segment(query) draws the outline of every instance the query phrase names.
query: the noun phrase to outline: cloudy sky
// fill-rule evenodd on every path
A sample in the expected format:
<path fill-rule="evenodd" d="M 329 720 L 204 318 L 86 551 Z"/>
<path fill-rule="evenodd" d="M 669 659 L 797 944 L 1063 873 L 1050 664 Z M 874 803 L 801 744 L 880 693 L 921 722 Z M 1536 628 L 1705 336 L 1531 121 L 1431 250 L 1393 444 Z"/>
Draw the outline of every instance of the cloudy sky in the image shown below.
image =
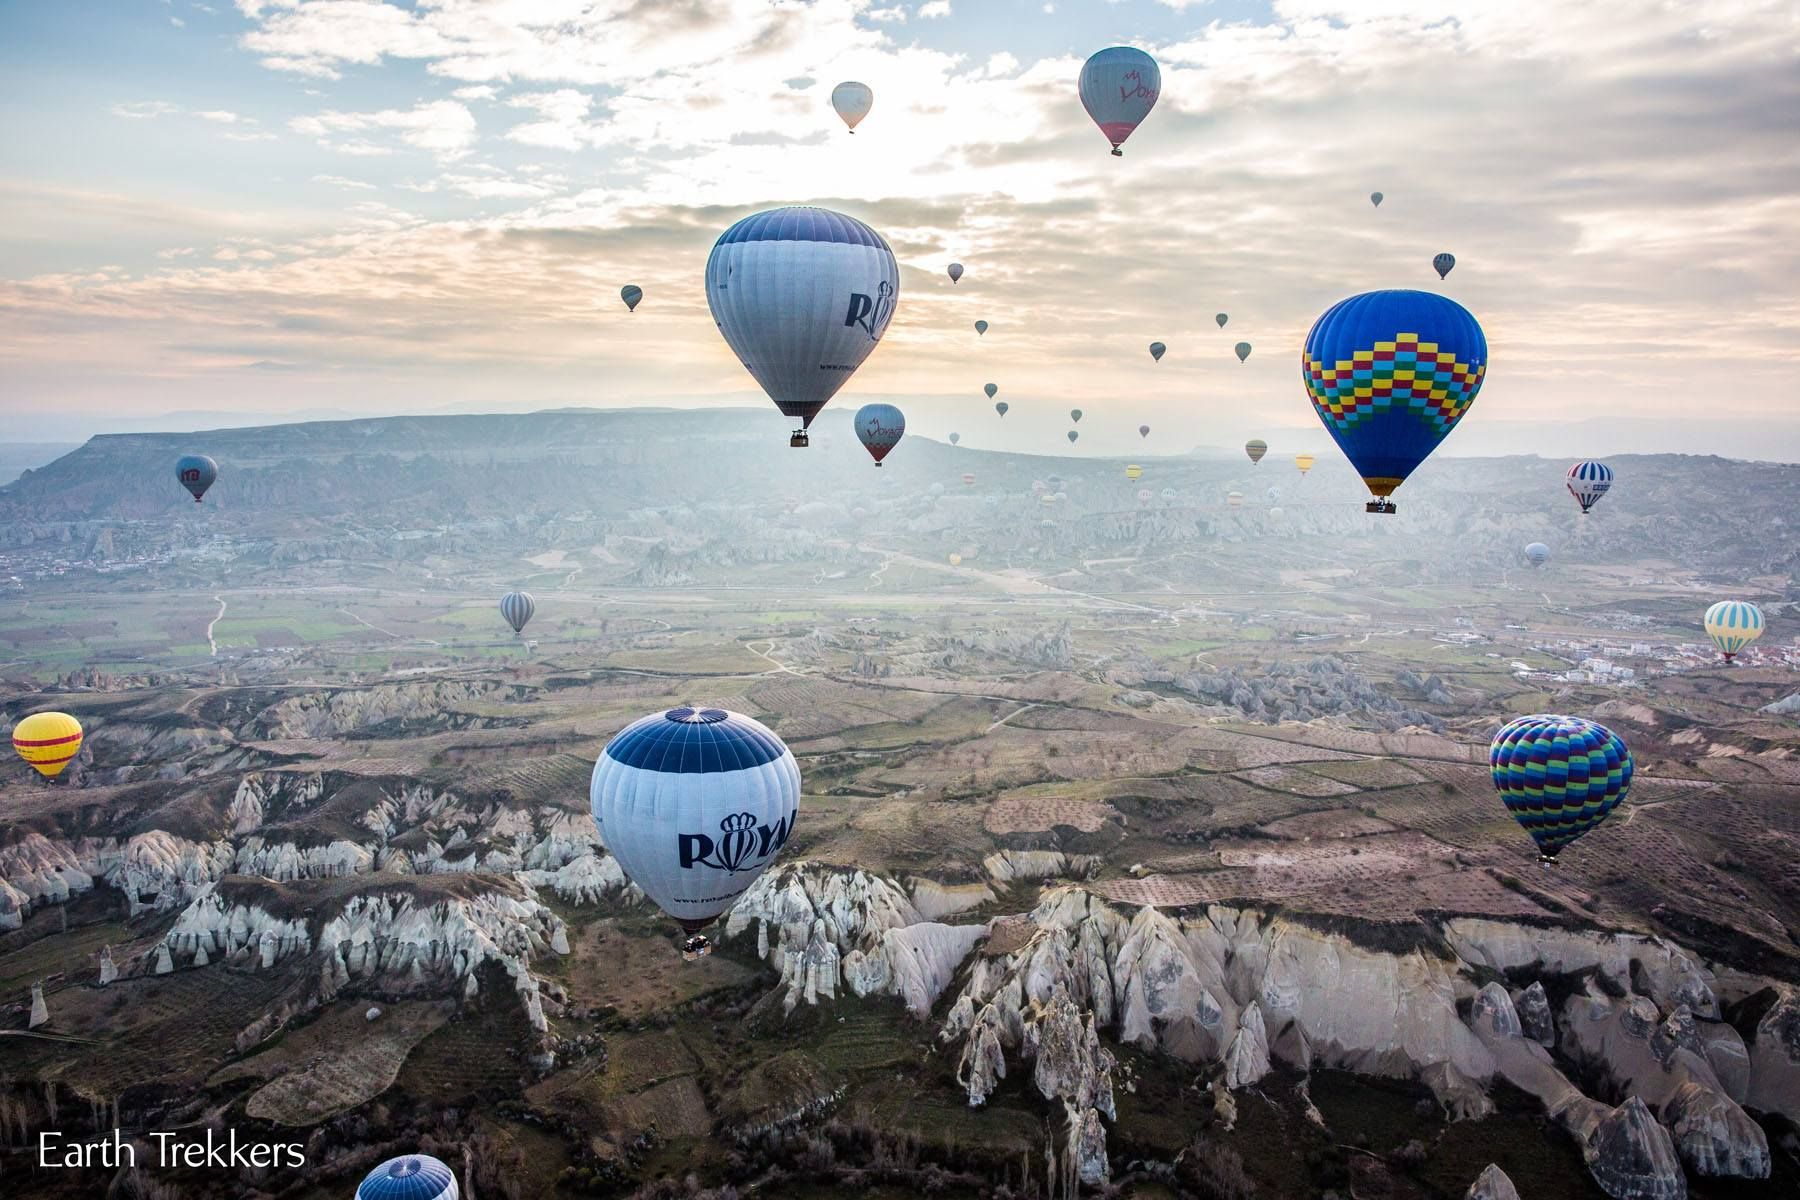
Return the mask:
<path fill-rule="evenodd" d="M 0 24 L 0 440 L 62 438 L 130 425 L 299 415 L 766 402 L 718 338 L 701 280 L 711 241 L 738 216 L 772 204 L 821 203 L 861 217 L 885 234 L 903 264 L 901 303 L 888 337 L 834 404 L 900 396 L 917 431 L 998 446 L 1002 432 L 979 389 L 994 380 L 1014 406 L 1003 432 L 1021 450 L 1061 447 L 1068 407 L 1084 407 L 1082 451 L 1124 451 L 1147 421 L 1166 446 L 1322 440 L 1295 365 L 1305 328 L 1334 299 L 1374 287 L 1440 288 L 1478 315 L 1492 344 L 1489 380 L 1450 452 L 1694 450 L 1800 459 L 1800 10 L 1789 0 L 1211 0 L 208 0 L 66 0 L 6 5 Z M 1115 42 L 1144 47 L 1163 64 L 1162 99 L 1118 159 L 1083 113 L 1074 82 L 1086 55 Z M 873 86 L 874 113 L 849 137 L 827 105 L 843 78 Z M 1429 260 L 1443 249 L 1460 263 L 1440 285 Z M 634 315 L 616 297 L 627 281 L 648 294 Z M 943 274 L 952 259 L 969 269 L 955 288 Z"/>

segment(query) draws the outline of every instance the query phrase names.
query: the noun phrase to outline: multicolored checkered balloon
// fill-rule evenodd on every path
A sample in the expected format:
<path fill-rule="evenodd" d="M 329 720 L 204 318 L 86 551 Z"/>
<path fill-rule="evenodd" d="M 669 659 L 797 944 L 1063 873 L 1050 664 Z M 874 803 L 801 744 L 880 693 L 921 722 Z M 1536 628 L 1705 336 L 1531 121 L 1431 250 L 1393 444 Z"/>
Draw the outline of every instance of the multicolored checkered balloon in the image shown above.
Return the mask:
<path fill-rule="evenodd" d="M 1378 499 L 1388 497 L 1464 417 L 1484 381 L 1488 355 L 1485 339 L 1477 320 L 1457 303 L 1431 293 L 1391 289 L 1349 297 L 1323 313 L 1307 336 L 1302 357 L 1303 383 L 1319 417 L 1371 491 Z M 1371 511 L 1392 511 L 1391 505 L 1381 504 Z"/>
<path fill-rule="evenodd" d="M 1539 846 L 1540 861 L 1554 865 L 1559 851 L 1600 824 L 1628 795 L 1633 774 L 1633 760 L 1622 740 L 1606 727 L 1579 717 L 1536 713 L 1510 721 L 1494 736 L 1489 750 L 1492 779 L 1507 809 Z"/>

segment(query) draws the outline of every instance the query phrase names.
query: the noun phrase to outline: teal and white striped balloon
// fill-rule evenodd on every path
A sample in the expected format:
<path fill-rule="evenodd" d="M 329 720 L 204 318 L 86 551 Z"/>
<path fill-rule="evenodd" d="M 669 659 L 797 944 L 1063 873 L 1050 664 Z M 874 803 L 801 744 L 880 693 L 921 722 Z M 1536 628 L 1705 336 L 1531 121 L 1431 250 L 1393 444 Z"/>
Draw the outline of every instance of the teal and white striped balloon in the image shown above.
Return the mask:
<path fill-rule="evenodd" d="M 1706 611 L 1703 621 L 1705 630 L 1728 663 L 1747 645 L 1762 635 L 1765 620 L 1759 608 L 1752 603 L 1740 601 L 1721 601 L 1714 604 Z"/>

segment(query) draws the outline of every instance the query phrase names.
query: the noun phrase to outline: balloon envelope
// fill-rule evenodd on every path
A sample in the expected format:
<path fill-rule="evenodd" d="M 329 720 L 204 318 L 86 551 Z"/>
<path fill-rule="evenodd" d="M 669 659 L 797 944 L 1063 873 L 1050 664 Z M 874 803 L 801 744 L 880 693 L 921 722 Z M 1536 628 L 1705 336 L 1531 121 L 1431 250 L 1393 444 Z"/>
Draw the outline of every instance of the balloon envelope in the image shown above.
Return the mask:
<path fill-rule="evenodd" d="M 947 267 L 947 272 L 953 284 L 960 280 L 964 272 L 964 268 L 961 263 L 953 262 Z"/>
<path fill-rule="evenodd" d="M 1159 361 L 1166 351 L 1166 345 L 1159 341 L 1149 344 L 1149 351 L 1154 361 Z"/>
<path fill-rule="evenodd" d="M 902 438 L 905 428 L 905 419 L 900 409 L 888 403 L 870 403 L 858 410 L 854 423 L 857 435 L 879 468 L 883 460 Z"/>
<path fill-rule="evenodd" d="M 1137 464 L 1129 464 L 1125 470 L 1125 474 L 1128 479 L 1134 481 L 1140 479 L 1143 473 L 1143 468 Z"/>
<path fill-rule="evenodd" d="M 19 757 L 46 778 L 56 778 L 79 752 L 83 741 L 83 732 L 79 721 L 69 714 L 58 712 L 44 712 L 25 716 L 12 730 L 13 746 Z"/>
<path fill-rule="evenodd" d="M 1370 199 L 1373 206 L 1379 207 L 1384 198 L 1384 193 L 1377 191 L 1370 194 Z"/>
<path fill-rule="evenodd" d="M 1228 314 L 1223 312 L 1215 313 L 1215 320 L 1219 328 L 1224 328 L 1228 321 Z"/>
<path fill-rule="evenodd" d="M 968 486 L 973 486 L 976 481 L 976 476 L 972 473 L 964 473 L 961 477 L 964 484 Z"/>
<path fill-rule="evenodd" d="M 1009 403 L 1002 401 L 995 404 L 995 411 L 1003 418 L 1009 410 Z"/>
<path fill-rule="evenodd" d="M 1074 430 L 1067 431 L 1067 439 L 1072 445 L 1077 441 L 1079 436 L 1078 431 Z"/>
<path fill-rule="evenodd" d="M 621 290 L 621 297 L 629 311 L 634 311 L 644 294 L 642 288 L 636 285 L 625 285 Z"/>
<path fill-rule="evenodd" d="M 706 268 L 708 304 L 725 340 L 784 415 L 799 418 L 804 429 L 875 348 L 887 328 L 898 302 L 899 271 L 889 245 L 869 225 L 822 208 L 790 207 L 759 212 L 734 224 L 715 243 Z"/>
<path fill-rule="evenodd" d="M 831 96 L 831 105 L 852 133 L 871 110 L 873 101 L 873 91 L 868 85 L 853 81 L 846 81 L 836 85 Z"/>
<path fill-rule="evenodd" d="M 1079 423 L 1083 415 L 1083 410 L 1078 408 L 1076 409 L 1072 409 L 1070 414 L 1073 422 Z"/>
<path fill-rule="evenodd" d="M 356 1190 L 355 1200 L 459 1200 L 460 1193 L 454 1174 L 444 1162 L 430 1155 L 419 1154 L 399 1157 L 380 1164 L 367 1175 Z"/>
<path fill-rule="evenodd" d="M 1295 463 L 1300 472 L 1303 476 L 1312 468 L 1315 462 L 1315 456 L 1303 453 L 1295 455 Z"/>
<path fill-rule="evenodd" d="M 796 817 L 802 779 L 795 758 L 778 736 L 752 717 L 720 709 L 683 706 L 641 718 L 616 734 L 596 762 L 590 785 L 590 808 L 602 840 L 632 882 L 692 934 L 728 908 L 759 877 L 787 841 Z"/>
<path fill-rule="evenodd" d="M 1244 447 L 1247 455 L 1253 463 L 1259 463 L 1266 454 L 1268 449 L 1267 443 L 1261 439 L 1250 439 Z"/>
<path fill-rule="evenodd" d="M 1227 496 L 1227 501 L 1228 507 L 1235 509 L 1241 507 L 1243 503 L 1243 497 L 1241 493 L 1234 491 L 1230 491 Z"/>
<path fill-rule="evenodd" d="M 1510 721 L 1495 734 L 1490 745 L 1490 775 L 1508 811 L 1537 843 L 1542 861 L 1552 863 L 1563 848 L 1601 823 L 1628 795 L 1634 769 L 1632 757 L 1621 739 L 1606 727 L 1578 717 L 1536 713 Z"/>
<path fill-rule="evenodd" d="M 1250 342 L 1239 342 L 1234 346 L 1234 351 L 1240 362 L 1246 361 L 1251 352 L 1252 348 Z"/>
<path fill-rule="evenodd" d="M 1739 601 L 1720 601 L 1709 607 L 1705 614 L 1703 624 L 1708 635 L 1728 662 L 1748 644 L 1762 635 L 1765 620 L 1759 608 L 1751 603 Z"/>
<path fill-rule="evenodd" d="M 987 397 L 991 399 L 997 394 L 998 389 L 995 383 L 989 382 L 984 385 L 983 390 Z"/>
<path fill-rule="evenodd" d="M 949 435 L 949 440 L 952 445 L 958 444 L 960 440 L 960 435 L 956 432 L 951 432 Z"/>
<path fill-rule="evenodd" d="M 960 566 L 963 557 L 958 553 L 952 552 L 947 558 L 951 566 Z"/>
<path fill-rule="evenodd" d="M 989 323 L 985 320 L 977 320 L 973 324 L 978 334 L 983 336 L 989 327 Z"/>
<path fill-rule="evenodd" d="M 1137 497 L 1140 504 L 1148 504 L 1152 497 L 1150 489 L 1144 488 L 1138 490 Z"/>
<path fill-rule="evenodd" d="M 1580 505 L 1582 513 L 1587 513 L 1595 503 L 1610 490 L 1614 479 L 1614 472 L 1606 463 L 1589 460 L 1572 464 L 1567 473 L 1567 488 Z"/>
<path fill-rule="evenodd" d="M 1079 93 L 1087 113 L 1111 144 L 1114 156 L 1121 155 L 1120 148 L 1155 105 L 1160 89 L 1160 73 L 1154 58 L 1142 51 L 1131 47 L 1115 46 L 1097 52 L 1086 61 L 1080 73 Z"/>
<path fill-rule="evenodd" d="M 178 481 L 193 497 L 196 503 L 201 502 L 203 495 L 217 479 L 217 463 L 206 455 L 184 455 L 176 463 Z"/>
<path fill-rule="evenodd" d="M 1455 257 L 1448 253 L 1439 253 L 1434 258 L 1432 264 L 1441 279 L 1446 278 L 1457 262 Z"/>
<path fill-rule="evenodd" d="M 535 614 L 535 600 L 529 593 L 522 591 L 513 591 L 504 595 L 500 602 L 500 610 L 504 618 L 517 635 Z"/>
<path fill-rule="evenodd" d="M 1151 428 L 1147 425 L 1140 425 L 1138 430 L 1141 438 L 1146 438 Z"/>
<path fill-rule="evenodd" d="M 1549 548 L 1541 542 L 1534 542 L 1527 545 L 1524 552 L 1527 560 L 1534 568 L 1542 566 L 1549 558 Z"/>
<path fill-rule="evenodd" d="M 1389 496 L 1461 420 L 1481 388 L 1487 363 L 1486 340 L 1476 319 L 1455 302 L 1435 294 L 1403 289 L 1364 293 L 1336 303 L 1317 320 L 1305 340 L 1302 360 L 1303 382 L 1322 422 L 1375 496 Z"/>

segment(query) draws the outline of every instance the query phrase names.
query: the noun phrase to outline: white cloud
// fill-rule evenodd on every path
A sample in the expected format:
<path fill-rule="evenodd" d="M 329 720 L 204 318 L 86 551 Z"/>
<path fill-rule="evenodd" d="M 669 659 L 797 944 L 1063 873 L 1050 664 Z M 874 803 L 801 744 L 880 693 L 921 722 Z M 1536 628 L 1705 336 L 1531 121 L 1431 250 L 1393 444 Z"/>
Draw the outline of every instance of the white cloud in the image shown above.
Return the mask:
<path fill-rule="evenodd" d="M 869 9 L 863 15 L 871 21 L 886 23 L 904 23 L 908 17 L 907 10 L 902 7 L 896 6 Z"/>
<path fill-rule="evenodd" d="M 927 0 L 927 2 L 920 5 L 917 11 L 918 16 L 922 19 L 931 19 L 949 17 L 952 12 L 951 0 Z"/>
<path fill-rule="evenodd" d="M 455 89 L 451 94 L 457 99 L 468 101 L 491 99 L 497 95 L 497 89 L 490 85 L 471 85 Z"/>
<path fill-rule="evenodd" d="M 346 190 L 352 190 L 371 191 L 376 190 L 375 185 L 367 182 L 329 174 L 315 174 L 312 178 L 312 182 L 325 183 Z"/>
<path fill-rule="evenodd" d="M 373 112 L 345 112 L 330 110 L 311 116 L 292 118 L 288 127 L 343 153 L 366 155 L 389 153 L 389 149 L 362 138 L 334 144 L 332 135 L 382 130 L 394 131 L 405 145 L 434 154 L 442 160 L 453 161 L 469 154 L 477 139 L 477 123 L 466 106 L 450 99 L 419 104 L 410 110 L 390 109 Z"/>
<path fill-rule="evenodd" d="M 164 101 L 139 101 L 133 102 L 114 104 L 111 109 L 112 114 L 118 117 L 137 120 L 154 118 L 179 112 L 179 107 Z"/>
<path fill-rule="evenodd" d="M 185 28 L 186 23 L 182 18 L 171 16 L 168 21 L 174 28 Z"/>
<path fill-rule="evenodd" d="M 585 118 L 592 105 L 592 98 L 577 89 L 559 89 L 551 92 L 518 94 L 509 98 L 507 102 L 510 107 L 531 109 L 539 114 L 539 120 L 516 125 L 505 134 L 508 139 L 523 144 L 574 151 L 583 143 L 585 132 Z"/>
<path fill-rule="evenodd" d="M 245 119 L 235 112 L 221 110 L 196 111 L 193 115 L 200 119 L 216 123 L 233 124 Z"/>

